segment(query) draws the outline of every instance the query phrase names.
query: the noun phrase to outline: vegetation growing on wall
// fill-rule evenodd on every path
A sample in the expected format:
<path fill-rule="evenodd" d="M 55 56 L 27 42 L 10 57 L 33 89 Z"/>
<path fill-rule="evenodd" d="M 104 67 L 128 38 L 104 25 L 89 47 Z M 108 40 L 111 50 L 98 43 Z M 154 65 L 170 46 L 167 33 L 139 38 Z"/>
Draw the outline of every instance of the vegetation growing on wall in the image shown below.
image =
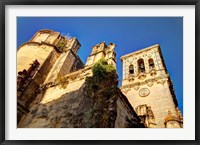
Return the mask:
<path fill-rule="evenodd" d="M 59 43 L 57 45 L 57 49 L 59 52 L 63 52 L 65 47 L 67 43 L 67 39 L 66 41 L 63 37 L 63 39 L 61 39 Z"/>
<path fill-rule="evenodd" d="M 56 80 L 57 83 L 61 85 L 59 86 L 64 89 L 66 88 L 69 82 L 67 78 L 58 74 Z"/>
<path fill-rule="evenodd" d="M 85 113 L 84 122 L 88 125 L 87 127 L 103 128 L 106 127 L 114 127 L 117 114 L 116 109 L 116 102 L 117 98 L 116 96 L 118 88 L 117 87 L 118 83 L 117 78 L 117 74 L 115 69 L 112 65 L 108 65 L 106 61 L 101 59 L 94 65 L 92 69 L 93 75 L 92 77 L 87 77 L 86 80 L 86 89 L 88 97 L 90 97 L 92 101 L 91 106 L 91 108 Z"/>

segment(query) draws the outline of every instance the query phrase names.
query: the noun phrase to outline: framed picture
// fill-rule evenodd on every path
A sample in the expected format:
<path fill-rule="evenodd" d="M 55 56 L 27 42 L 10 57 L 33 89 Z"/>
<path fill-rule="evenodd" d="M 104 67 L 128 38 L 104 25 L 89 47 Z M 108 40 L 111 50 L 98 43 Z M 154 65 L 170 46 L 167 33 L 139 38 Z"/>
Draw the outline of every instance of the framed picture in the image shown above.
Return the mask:
<path fill-rule="evenodd" d="M 15 1 L 1 1 L 1 37 L 0 42 L 2 47 L 1 52 L 1 78 L 1 118 L 1 144 L 31 144 L 32 142 L 42 144 L 147 144 L 151 143 L 158 144 L 199 144 L 199 103 L 197 87 L 199 35 L 199 14 L 200 4 L 199 0 L 163 1 L 143 1 L 135 0 L 131 2 L 127 1 L 69 1 L 42 1 L 38 2 L 32 1 L 15 0 Z"/>

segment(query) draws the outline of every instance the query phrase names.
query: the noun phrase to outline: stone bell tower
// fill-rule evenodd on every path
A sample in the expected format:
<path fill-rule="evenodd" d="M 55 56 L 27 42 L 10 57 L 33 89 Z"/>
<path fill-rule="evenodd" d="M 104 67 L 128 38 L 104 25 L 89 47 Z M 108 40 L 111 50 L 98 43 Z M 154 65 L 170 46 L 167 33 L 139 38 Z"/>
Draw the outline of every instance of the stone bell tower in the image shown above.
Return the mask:
<path fill-rule="evenodd" d="M 182 126 L 183 119 L 179 109 L 178 108 L 178 104 L 174 93 L 173 86 L 172 82 L 166 68 L 159 44 L 157 44 L 123 56 L 121 58 L 123 65 L 123 78 L 122 83 L 121 90 L 125 96 L 126 96 L 136 112 L 146 126 L 150 128 L 181 128 Z"/>

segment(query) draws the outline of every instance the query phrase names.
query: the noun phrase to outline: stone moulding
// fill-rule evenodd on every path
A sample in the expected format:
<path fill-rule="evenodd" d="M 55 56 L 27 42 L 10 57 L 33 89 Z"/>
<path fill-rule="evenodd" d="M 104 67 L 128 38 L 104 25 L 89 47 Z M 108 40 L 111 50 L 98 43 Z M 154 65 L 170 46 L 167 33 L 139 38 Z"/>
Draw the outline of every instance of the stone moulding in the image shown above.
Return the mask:
<path fill-rule="evenodd" d="M 135 88 L 133 89 L 138 90 L 140 88 L 139 85 L 137 85 L 133 87 Z"/>
<path fill-rule="evenodd" d="M 138 77 L 139 80 L 144 80 L 146 77 L 147 76 L 143 74 Z"/>
<path fill-rule="evenodd" d="M 43 29 L 38 31 L 37 31 L 29 41 L 30 42 L 36 37 L 38 33 L 49 33 L 50 34 L 54 31 L 52 30 L 47 29 Z"/>
<path fill-rule="evenodd" d="M 182 122 L 178 117 L 170 116 L 168 115 L 165 119 L 164 124 L 166 125 L 167 122 L 172 121 L 176 121 L 180 123 L 182 123 Z"/>
<path fill-rule="evenodd" d="M 149 74 L 154 77 L 158 74 L 156 73 L 164 70 L 166 69 L 162 69 L 156 70 L 157 69 L 152 69 L 147 72 L 137 73 L 135 73 L 134 75 L 130 75 L 128 76 L 135 78 L 136 77 L 140 78 L 139 77 L 143 75 L 147 76 Z M 169 76 L 169 74 L 166 74 L 164 75 Z M 125 80 L 129 78 L 124 78 L 126 79 L 122 79 Z"/>
<path fill-rule="evenodd" d="M 17 51 L 19 51 L 21 47 L 23 47 L 25 45 L 31 44 L 35 44 L 39 46 L 43 45 L 43 44 L 54 47 L 54 49 L 58 50 L 57 49 L 56 46 L 45 42 L 40 42 L 42 43 L 36 42 L 26 42 L 24 43 L 19 46 Z"/>
<path fill-rule="evenodd" d="M 145 52 L 150 50 L 150 49 L 154 48 L 159 51 L 160 47 L 160 45 L 159 44 L 155 44 L 155 45 L 142 49 L 144 50 L 139 50 L 129 54 L 125 55 L 120 58 L 122 60 L 128 57 L 129 57 L 140 54 L 141 52 Z"/>
<path fill-rule="evenodd" d="M 91 67 L 93 66 L 87 66 L 89 67 L 85 67 L 85 68 L 71 73 L 64 76 L 63 77 L 67 79 L 68 81 L 69 79 L 69 83 L 72 82 L 73 82 L 85 79 L 85 77 L 91 75 Z M 37 92 L 40 93 L 47 90 L 49 88 L 60 85 L 59 83 L 55 82 L 50 82 L 43 84 L 38 88 Z"/>
<path fill-rule="evenodd" d="M 143 82 L 137 83 L 139 82 L 136 83 L 128 84 L 121 87 L 119 88 L 121 89 L 128 88 L 132 88 L 136 86 L 139 86 L 147 84 L 150 82 L 152 82 L 150 84 L 154 82 L 156 82 L 160 79 L 164 79 L 165 77 L 165 79 L 169 79 L 168 76 L 162 77 L 164 76 L 160 77 L 154 77 L 156 78 L 146 80 Z M 163 80 L 165 81 L 167 80 Z"/>
<path fill-rule="evenodd" d="M 154 85 L 154 83 L 150 81 L 149 81 L 148 80 L 147 85 L 150 87 Z"/>

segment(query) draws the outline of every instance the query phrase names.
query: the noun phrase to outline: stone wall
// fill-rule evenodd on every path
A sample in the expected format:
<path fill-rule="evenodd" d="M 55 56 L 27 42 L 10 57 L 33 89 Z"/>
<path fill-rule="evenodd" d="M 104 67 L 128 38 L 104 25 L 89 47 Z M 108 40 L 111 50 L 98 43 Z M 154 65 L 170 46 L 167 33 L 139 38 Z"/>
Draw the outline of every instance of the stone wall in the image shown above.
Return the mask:
<path fill-rule="evenodd" d="M 145 127 L 141 120 L 140 119 L 137 115 L 132 107 L 129 103 L 126 97 L 120 92 L 119 91 L 117 102 L 117 117 L 115 123 L 115 128 L 143 128 Z"/>
<path fill-rule="evenodd" d="M 30 112 L 23 116 L 23 117 L 18 125 L 19 128 L 86 128 L 90 127 L 99 128 L 111 128 L 115 127 L 119 128 L 134 127 L 144 127 L 126 98 L 119 89 L 112 89 L 115 93 L 110 92 L 110 89 L 106 87 L 108 82 L 108 81 L 116 83 L 116 81 L 108 80 L 101 82 L 98 91 L 94 86 L 91 90 L 87 83 L 86 79 L 92 77 L 91 67 L 87 67 L 83 69 L 69 74 L 65 76 L 66 80 L 66 86 L 63 87 L 63 85 L 54 83 L 55 84 L 48 87 L 48 88 L 39 92 L 35 100 L 31 105 Z M 93 78 L 90 79 L 93 80 Z"/>
<path fill-rule="evenodd" d="M 22 71 L 25 69 L 28 69 L 33 62 L 34 61 L 37 59 L 40 64 L 41 67 L 45 61 L 52 51 L 55 51 L 53 46 L 37 43 L 31 42 L 29 42 L 24 44 L 18 49 L 17 56 L 17 72 Z"/>
<path fill-rule="evenodd" d="M 73 82 L 67 85 L 67 88 L 60 88 L 60 86 L 53 87 L 46 90 L 45 94 L 38 94 L 37 98 L 30 109 L 30 112 L 25 115 L 22 119 L 18 126 L 20 128 L 72 128 L 103 127 L 111 127 L 109 126 L 103 126 L 103 122 L 100 122 L 94 126 L 88 122 L 88 116 L 92 115 L 91 108 L 92 101 L 91 97 L 86 93 L 85 88 L 84 80 L 80 80 L 82 81 Z M 144 125 L 140 123 L 140 120 L 134 112 L 133 109 L 128 108 L 126 103 L 122 98 L 121 94 L 116 94 L 117 98 L 117 104 L 115 104 L 117 109 L 113 111 L 110 107 L 112 114 L 108 117 L 115 117 L 112 127 L 122 128 L 131 127 L 144 127 Z M 101 110 L 106 109 L 105 107 Z M 112 100 L 109 101 L 112 102 Z M 106 120 L 106 116 L 105 117 Z"/>
<path fill-rule="evenodd" d="M 124 94 L 125 95 L 126 95 L 129 101 L 134 107 L 134 109 L 138 107 L 140 105 L 144 105 L 151 106 L 151 108 L 155 117 L 155 119 L 156 127 L 165 128 L 165 126 L 164 122 L 165 118 L 168 114 L 169 110 L 173 115 L 174 116 L 178 116 L 176 109 L 177 106 L 175 104 L 172 95 L 170 91 L 168 81 L 170 80 L 166 79 L 168 80 L 163 80 L 163 83 L 160 83 L 156 81 L 154 82 L 152 82 L 152 86 L 148 86 L 148 84 L 141 85 L 134 88 L 127 88 L 121 89 Z M 146 95 L 144 94 L 143 96 L 142 92 L 145 88 L 148 91 Z"/>
<path fill-rule="evenodd" d="M 56 79 L 58 75 L 60 76 L 64 76 L 70 73 L 71 72 L 76 71 L 83 68 L 84 66 L 84 65 L 78 56 L 75 54 L 70 50 L 69 50 L 66 52 L 62 53 L 54 64 L 49 74 L 48 75 L 46 81 L 45 79 L 45 83 L 51 82 L 56 80 L 54 79 Z"/>
<path fill-rule="evenodd" d="M 40 94 L 38 94 L 36 99 L 34 103 L 33 103 L 29 113 L 24 116 L 18 126 L 18 127 L 39 128 L 49 128 L 54 127 L 52 128 L 71 127 L 76 127 L 75 125 L 77 124 L 77 128 L 79 124 L 75 121 L 76 118 L 84 112 L 84 106 L 86 109 L 87 105 L 88 104 L 84 104 L 85 97 L 83 94 L 83 86 L 84 81 L 78 81 L 80 82 L 75 82 L 68 84 L 67 88 L 62 88 L 59 86 L 55 86 L 48 89 L 44 92 Z M 76 86 L 76 88 L 73 87 Z"/>
<path fill-rule="evenodd" d="M 53 48 L 52 46 L 36 44 L 34 43 L 29 43 L 24 45 L 18 50 L 17 57 L 17 70 L 18 72 L 27 71 L 29 70 L 30 66 L 34 61 L 38 61 L 39 65 L 34 75 L 28 78 L 28 80 L 22 84 L 22 88 L 18 88 L 17 94 L 18 112 L 18 118 L 17 120 L 19 121 L 23 113 L 28 111 L 29 109 L 29 105 L 34 101 L 36 94 L 36 90 L 38 89 L 39 85 L 43 83 L 45 81 L 46 77 L 59 55 Z M 27 86 L 24 89 L 23 86 Z"/>

